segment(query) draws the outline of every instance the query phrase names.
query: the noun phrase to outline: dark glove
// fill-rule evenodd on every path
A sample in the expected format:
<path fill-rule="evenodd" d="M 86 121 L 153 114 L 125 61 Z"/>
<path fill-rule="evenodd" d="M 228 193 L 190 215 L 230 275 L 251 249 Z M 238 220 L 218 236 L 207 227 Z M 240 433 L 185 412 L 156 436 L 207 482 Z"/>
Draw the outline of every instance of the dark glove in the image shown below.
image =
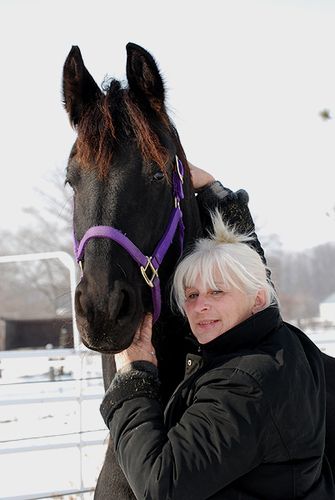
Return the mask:
<path fill-rule="evenodd" d="M 257 251 L 266 266 L 266 261 L 264 252 L 255 232 L 255 225 L 248 207 L 249 197 L 248 193 L 242 189 L 235 192 L 223 186 L 219 181 L 215 182 L 204 188 L 197 193 L 197 198 L 202 226 L 206 233 L 206 229 L 212 232 L 212 225 L 210 213 L 218 207 L 222 215 L 224 222 L 233 227 L 239 232 L 243 234 L 250 234 L 254 239 L 247 243 Z"/>

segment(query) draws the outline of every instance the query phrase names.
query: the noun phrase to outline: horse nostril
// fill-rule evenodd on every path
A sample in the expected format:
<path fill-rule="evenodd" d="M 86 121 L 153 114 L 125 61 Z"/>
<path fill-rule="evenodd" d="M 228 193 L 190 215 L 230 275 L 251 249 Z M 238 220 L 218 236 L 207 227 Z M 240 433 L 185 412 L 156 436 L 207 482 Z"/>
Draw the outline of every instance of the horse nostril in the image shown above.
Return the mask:
<path fill-rule="evenodd" d="M 120 324 L 120 323 L 126 323 L 133 316 L 136 309 L 136 298 L 134 289 L 130 286 L 125 283 L 121 282 L 116 282 L 112 291 L 109 298 L 109 302 L 108 306 L 109 316 L 110 320 L 115 321 Z"/>
<path fill-rule="evenodd" d="M 118 317 L 118 319 L 122 319 L 124 317 L 129 314 L 130 303 L 129 294 L 124 290 L 123 289 L 121 296 L 122 294 L 122 301 L 121 306 L 119 310 Z"/>
<path fill-rule="evenodd" d="M 83 295 L 81 291 L 77 289 L 75 293 L 75 309 L 77 314 L 82 317 L 86 316 L 86 309 L 83 298 Z"/>

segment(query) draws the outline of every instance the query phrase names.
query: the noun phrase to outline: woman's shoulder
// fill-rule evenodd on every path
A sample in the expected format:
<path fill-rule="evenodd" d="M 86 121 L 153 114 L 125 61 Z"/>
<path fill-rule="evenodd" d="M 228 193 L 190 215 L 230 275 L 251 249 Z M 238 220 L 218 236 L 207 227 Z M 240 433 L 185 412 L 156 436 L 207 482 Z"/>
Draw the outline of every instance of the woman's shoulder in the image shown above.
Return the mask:
<path fill-rule="evenodd" d="M 251 383 L 262 385 L 275 377 L 282 377 L 284 372 L 290 372 L 299 353 L 300 345 L 292 338 L 292 334 L 286 327 L 278 329 L 266 338 L 254 348 L 241 349 L 228 355 L 223 354 L 210 361 L 207 366 L 207 371 L 202 372 L 197 384 L 210 383 L 221 380 L 225 382 L 239 379 L 249 385 Z"/>
<path fill-rule="evenodd" d="M 255 384 L 271 391 L 271 387 L 279 380 L 288 382 L 297 378 L 309 377 L 311 365 L 322 368 L 321 354 L 319 350 L 307 336 L 295 327 L 284 322 L 280 322 L 276 327 L 271 330 L 258 342 L 246 348 L 240 348 L 232 352 L 219 354 L 209 360 L 199 374 L 196 383 L 198 387 L 213 383 L 226 385 L 238 381 L 247 385 Z"/>
<path fill-rule="evenodd" d="M 203 369 L 195 384 L 197 388 L 212 385 L 220 386 L 226 388 L 239 386 L 241 390 L 245 386 L 249 392 L 250 386 L 261 387 L 263 381 L 273 370 L 274 361 L 268 353 L 258 351 L 246 350 L 236 353 L 232 353 L 228 355 L 219 356 L 208 364 L 205 370 Z"/>

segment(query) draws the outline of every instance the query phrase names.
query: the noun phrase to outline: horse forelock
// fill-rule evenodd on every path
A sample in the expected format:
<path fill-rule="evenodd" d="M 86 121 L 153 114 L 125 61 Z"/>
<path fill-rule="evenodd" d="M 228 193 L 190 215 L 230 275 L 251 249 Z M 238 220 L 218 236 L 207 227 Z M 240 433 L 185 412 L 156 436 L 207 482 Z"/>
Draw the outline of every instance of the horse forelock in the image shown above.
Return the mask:
<path fill-rule="evenodd" d="M 98 101 L 88 107 L 77 128 L 78 135 L 77 146 L 77 161 L 84 167 L 98 169 L 99 177 L 104 177 L 108 174 L 114 152 L 123 143 L 132 138 L 134 139 L 144 162 L 150 163 L 154 162 L 165 174 L 170 152 L 165 144 L 168 141 L 162 141 L 162 134 L 166 136 L 174 136 L 173 128 L 164 107 L 160 109 L 156 104 L 148 112 L 154 111 L 155 119 L 148 118 L 131 94 L 128 88 L 123 88 L 118 80 L 110 80 L 108 87 L 104 86 L 105 93 L 101 94 Z"/>

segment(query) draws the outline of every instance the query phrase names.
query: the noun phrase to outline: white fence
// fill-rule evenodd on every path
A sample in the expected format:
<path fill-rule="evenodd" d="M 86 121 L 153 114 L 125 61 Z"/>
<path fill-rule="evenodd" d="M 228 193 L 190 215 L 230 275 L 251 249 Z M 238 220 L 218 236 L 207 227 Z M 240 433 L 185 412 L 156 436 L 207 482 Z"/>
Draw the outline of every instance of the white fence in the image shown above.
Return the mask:
<path fill-rule="evenodd" d="M 93 491 L 103 462 L 108 434 L 99 411 L 100 402 L 104 393 L 100 355 L 88 350 L 80 344 L 79 333 L 73 320 L 73 349 L 57 349 L 0 351 L 0 500 L 19 500 L 55 498 L 93 498 Z M 72 313 L 74 318 L 75 264 L 71 256 L 63 252 L 48 252 L 43 253 L 0 257 L 0 263 L 25 262 L 49 259 L 58 259 L 69 271 L 71 294 Z"/>
<path fill-rule="evenodd" d="M 104 457 L 108 433 L 100 416 L 99 407 L 104 392 L 101 374 L 101 364 L 100 355 L 87 350 L 63 349 L 23 352 L 16 351 L 0 352 L 1 365 L 0 392 L 0 499 L 5 500 L 23 500 L 68 497 L 86 499 L 93 499 L 93 491 Z M 335 356 L 335 334 L 315 333 L 310 337 L 323 351 Z"/>
<path fill-rule="evenodd" d="M 89 351 L 79 351 L 71 349 L 57 349 L 49 351 L 19 352 L 8 351 L 0 353 L 2 375 L 0 381 L 0 469 L 1 473 L 0 498 L 8 500 L 50 498 L 54 496 L 60 497 L 72 494 L 70 498 L 86 498 L 91 498 L 104 457 L 107 432 L 99 411 L 99 405 L 104 392 L 101 374 L 101 360 L 99 355 Z"/>

